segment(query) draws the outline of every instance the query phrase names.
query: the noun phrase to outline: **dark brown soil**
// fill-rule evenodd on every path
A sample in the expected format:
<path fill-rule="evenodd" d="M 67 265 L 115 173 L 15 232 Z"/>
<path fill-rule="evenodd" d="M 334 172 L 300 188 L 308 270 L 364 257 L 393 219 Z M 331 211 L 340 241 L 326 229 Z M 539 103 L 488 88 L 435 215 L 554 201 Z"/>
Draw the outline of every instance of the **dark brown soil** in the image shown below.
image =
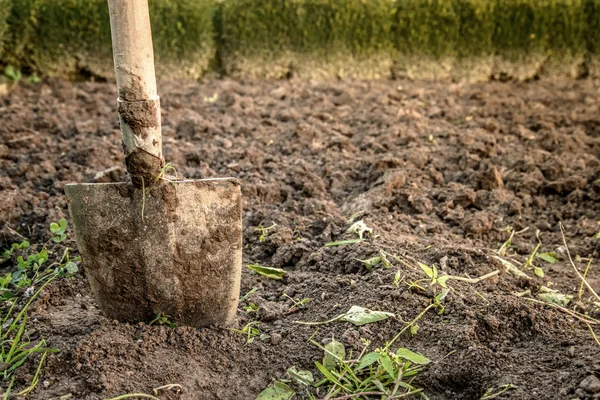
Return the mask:
<path fill-rule="evenodd" d="M 48 399 L 71 393 L 73 399 L 103 399 L 130 392 L 147 392 L 166 383 L 183 385 L 183 395 L 162 395 L 173 399 L 251 399 L 292 365 L 318 373 L 313 363 L 322 357 L 321 350 L 306 340 L 312 336 L 321 343 L 334 337 L 356 351 L 361 349 L 361 337 L 373 340 L 373 349 L 392 337 L 431 302 L 434 288 L 423 291 L 392 285 L 398 268 L 407 282 L 425 277 L 420 271 L 397 263 L 390 269 L 376 267 L 369 273 L 360 261 L 385 250 L 408 260 L 437 265 L 445 274 L 476 277 L 500 268 L 501 274 L 476 284 L 452 281 L 442 316 L 431 310 L 421 319 L 417 335 L 404 334 L 397 343 L 432 358 L 433 362 L 415 381 L 431 399 L 479 399 L 488 388 L 510 383 L 518 386 L 500 398 L 523 399 L 600 398 L 578 386 L 588 375 L 600 375 L 600 346 L 595 343 L 587 326 L 566 313 L 514 295 L 546 285 L 577 297 L 568 307 L 597 317 L 586 291 L 581 302 L 576 294 L 580 283 L 566 258 L 558 223 L 564 223 L 569 249 L 582 271 L 588 257 L 599 258 L 599 239 L 592 238 L 600 229 L 600 84 L 595 81 L 492 83 L 473 85 L 402 82 L 345 82 L 329 83 L 212 81 L 200 83 L 163 83 L 160 87 L 164 129 L 164 155 L 187 179 L 233 176 L 241 180 L 244 199 L 244 262 L 284 268 L 288 273 L 282 281 L 267 280 L 243 268 L 242 293 L 258 288 L 249 300 L 261 306 L 257 314 L 238 310 L 236 328 L 259 319 L 259 329 L 271 337 L 246 344 L 243 335 L 220 327 L 197 329 L 111 322 L 100 314 L 84 276 L 53 282 L 30 315 L 32 330 L 62 352 L 50 356 L 33 399 Z M 18 239 L 15 229 L 38 244 L 48 240 L 47 225 L 68 213 L 63 187 L 68 182 L 120 181 L 126 179 L 116 109 L 116 89 L 113 84 L 52 82 L 30 87 L 22 85 L 0 100 L 0 230 L 3 247 Z M 540 230 L 541 251 L 556 251 L 562 260 L 552 265 L 536 259 L 546 277 L 521 280 L 508 274 L 494 255 L 508 237 L 507 226 L 523 232 L 515 236 L 509 255 L 520 267 L 537 244 L 536 230 Z M 293 321 L 323 321 L 344 312 L 353 305 L 395 313 L 397 318 L 358 327 L 342 321 L 314 328 Z M 323 248 L 326 243 L 344 238 L 348 218 L 358 211 L 377 236 L 359 244 Z M 295 298 L 311 298 L 306 308 L 292 312 L 284 293 Z M 33 363 L 20 371 L 17 383 L 22 388 L 35 371 Z M 599 292 L 600 271 L 593 262 L 588 282 Z M 277 224 L 262 243 L 255 227 Z M 66 246 L 75 247 L 72 232 Z"/>

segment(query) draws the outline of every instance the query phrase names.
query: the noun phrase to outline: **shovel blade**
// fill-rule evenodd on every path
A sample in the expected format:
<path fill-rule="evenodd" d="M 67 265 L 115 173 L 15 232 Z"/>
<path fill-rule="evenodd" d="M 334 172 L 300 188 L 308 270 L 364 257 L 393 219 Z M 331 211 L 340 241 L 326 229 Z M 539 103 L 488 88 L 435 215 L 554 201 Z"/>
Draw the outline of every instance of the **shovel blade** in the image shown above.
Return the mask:
<path fill-rule="evenodd" d="M 239 298 L 242 256 L 242 226 L 241 193 L 239 181 L 229 178 L 167 182 L 153 188 L 139 189 L 128 183 L 90 184 L 72 184 L 65 187 L 83 266 L 92 290 L 101 310 L 107 317 L 125 322 L 149 321 L 160 313 L 179 324 L 196 327 L 214 324 L 229 324 L 235 318 Z"/>

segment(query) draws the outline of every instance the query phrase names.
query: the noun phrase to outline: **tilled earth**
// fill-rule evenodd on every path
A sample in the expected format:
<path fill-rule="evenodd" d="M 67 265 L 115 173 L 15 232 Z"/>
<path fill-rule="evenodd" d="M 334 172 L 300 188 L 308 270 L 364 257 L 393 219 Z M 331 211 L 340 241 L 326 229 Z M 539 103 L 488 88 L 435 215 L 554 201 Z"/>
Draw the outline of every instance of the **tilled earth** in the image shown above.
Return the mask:
<path fill-rule="evenodd" d="M 566 241 L 576 267 L 583 272 L 589 258 L 599 259 L 600 181 L 600 83 L 592 80 L 552 82 L 461 84 L 394 81 L 311 83 L 291 81 L 240 81 L 216 80 L 197 83 L 163 82 L 160 86 L 165 156 L 186 179 L 234 176 L 242 181 L 244 200 L 244 262 L 283 268 L 287 273 L 282 281 L 269 280 L 243 268 L 242 293 L 258 289 L 241 304 L 256 303 L 260 310 L 248 313 L 240 307 L 235 325 L 238 329 L 255 320 L 264 336 L 247 345 L 245 336 L 220 326 L 202 329 L 118 323 L 101 316 L 83 274 L 51 283 L 30 312 L 30 336 L 43 339 L 61 352 L 49 355 L 33 398 L 104 399 L 131 392 L 152 393 L 152 389 L 166 384 L 182 384 L 183 393 L 164 392 L 162 399 L 251 399 L 292 366 L 317 372 L 314 362 L 322 359 L 322 351 L 307 340 L 312 337 L 323 344 L 334 337 L 355 352 L 362 350 L 361 338 L 372 340 L 372 349 L 389 340 L 428 305 L 441 289 L 422 280 L 423 291 L 409 284 L 426 277 L 415 263 L 435 264 L 443 274 L 475 278 L 499 269 L 500 273 L 476 284 L 452 280 L 443 315 L 431 309 L 419 321 L 417 334 L 404 333 L 395 344 L 424 354 L 433 361 L 413 383 L 432 399 L 478 399 L 489 389 L 508 384 L 517 386 L 498 398 L 535 399 L 600 398 L 600 381 L 596 386 L 593 376 L 600 377 L 600 349 L 587 326 L 567 312 L 530 301 L 543 285 L 575 296 L 566 309 L 600 317 L 589 290 L 578 299 L 579 280 L 569 261 L 558 223 L 564 224 Z M 112 83 L 74 83 L 49 81 L 33 86 L 21 85 L 0 99 L 0 246 L 5 247 L 25 236 L 34 244 L 48 241 L 48 224 L 68 214 L 63 185 L 72 182 L 109 182 L 126 180 L 115 106 L 116 90 Z M 358 327 L 344 321 L 309 327 L 293 321 L 324 321 L 346 311 L 353 305 L 396 313 L 396 318 Z M 328 242 L 350 238 L 347 220 L 356 213 L 374 231 L 364 242 L 325 248 Z M 560 260 L 553 264 L 533 258 L 546 275 L 541 279 L 523 265 L 538 243 L 540 252 L 555 252 Z M 514 277 L 495 256 L 510 235 L 508 226 L 516 233 L 505 256 L 532 278 Z M 369 272 L 362 262 L 382 250 L 399 257 L 390 269 L 378 265 Z M 16 385 L 23 389 L 31 380 L 37 365 L 34 359 L 17 373 Z M 600 292 L 600 270 L 593 261 L 587 282 Z M 310 298 L 305 308 L 295 309 L 285 294 L 296 299 Z M 261 240 L 257 226 L 273 227 Z M 75 247 L 72 231 L 64 246 Z M 394 286 L 394 277 L 399 269 L 403 281 Z M 305 389 L 296 387 L 299 399 L 306 397 Z"/>

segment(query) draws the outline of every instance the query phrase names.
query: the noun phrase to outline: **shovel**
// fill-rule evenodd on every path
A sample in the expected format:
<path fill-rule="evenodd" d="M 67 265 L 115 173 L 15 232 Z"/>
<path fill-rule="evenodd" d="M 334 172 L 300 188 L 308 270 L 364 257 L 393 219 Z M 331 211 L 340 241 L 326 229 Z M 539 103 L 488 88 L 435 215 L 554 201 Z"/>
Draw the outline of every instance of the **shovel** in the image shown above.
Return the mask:
<path fill-rule="evenodd" d="M 160 101 L 157 94 L 149 13 L 147 0 L 108 0 L 109 6 L 115 69 L 118 92 L 118 110 L 126 165 L 131 183 L 69 184 L 65 188 L 83 266 L 92 290 L 101 310 L 107 317 L 125 322 L 147 321 L 161 314 L 176 323 L 196 327 L 212 324 L 228 324 L 234 319 L 239 299 L 242 255 L 242 218 L 240 182 L 232 178 L 197 180 L 165 180 L 165 162 L 162 154 Z"/>

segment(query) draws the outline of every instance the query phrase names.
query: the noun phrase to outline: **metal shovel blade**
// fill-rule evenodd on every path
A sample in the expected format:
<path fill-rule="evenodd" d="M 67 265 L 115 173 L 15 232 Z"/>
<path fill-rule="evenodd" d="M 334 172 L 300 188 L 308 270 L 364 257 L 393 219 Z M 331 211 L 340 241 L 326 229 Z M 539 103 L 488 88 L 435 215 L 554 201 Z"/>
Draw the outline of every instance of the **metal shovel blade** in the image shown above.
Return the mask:
<path fill-rule="evenodd" d="M 197 327 L 212 324 L 228 324 L 234 319 L 239 299 L 242 256 L 242 219 L 240 183 L 237 179 L 228 178 L 202 180 L 168 181 L 152 188 L 139 189 L 128 183 L 88 184 L 70 184 L 65 187 L 83 266 L 94 295 L 106 317 L 126 322 L 149 321 L 160 312 L 176 323 Z"/>

